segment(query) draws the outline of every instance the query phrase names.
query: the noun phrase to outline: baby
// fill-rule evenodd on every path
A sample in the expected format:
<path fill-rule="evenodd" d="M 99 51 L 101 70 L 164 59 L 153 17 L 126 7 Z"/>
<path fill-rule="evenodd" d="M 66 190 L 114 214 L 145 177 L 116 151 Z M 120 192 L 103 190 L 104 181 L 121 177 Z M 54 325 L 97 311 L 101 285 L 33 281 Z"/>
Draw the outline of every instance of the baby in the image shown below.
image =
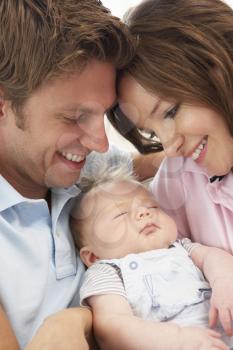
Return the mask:
<path fill-rule="evenodd" d="M 80 293 L 82 305 L 91 306 L 94 316 L 94 329 L 102 349 L 121 349 L 166 350 L 229 349 L 231 344 L 233 305 L 233 257 L 222 250 L 193 243 L 189 239 L 177 240 L 177 230 L 175 222 L 161 210 L 150 192 L 123 168 L 104 171 L 101 176 L 95 176 L 91 179 L 83 178 L 83 196 L 73 209 L 70 223 L 76 244 L 80 251 L 81 259 L 88 268 L 86 272 Z M 222 340 L 219 332 L 221 327 L 218 323 L 218 333 L 207 326 L 216 327 L 218 317 L 225 331 Z M 203 277 L 203 273 L 209 282 Z"/>

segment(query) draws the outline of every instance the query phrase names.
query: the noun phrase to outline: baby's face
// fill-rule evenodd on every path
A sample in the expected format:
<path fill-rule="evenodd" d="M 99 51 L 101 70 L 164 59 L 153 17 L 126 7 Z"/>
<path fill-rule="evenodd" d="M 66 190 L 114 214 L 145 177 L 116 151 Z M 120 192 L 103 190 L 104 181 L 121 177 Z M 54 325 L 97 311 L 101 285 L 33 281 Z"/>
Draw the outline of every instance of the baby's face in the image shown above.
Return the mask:
<path fill-rule="evenodd" d="M 175 222 L 166 214 L 160 209 L 150 193 L 140 184 L 134 181 L 119 181 L 101 185 L 91 191 L 82 199 L 81 206 L 81 213 L 83 217 L 81 222 L 82 228 L 82 232 L 86 246 L 100 259 L 115 258 L 119 258 L 131 253 L 137 253 L 160 248 L 166 248 L 177 239 L 177 230 Z"/>

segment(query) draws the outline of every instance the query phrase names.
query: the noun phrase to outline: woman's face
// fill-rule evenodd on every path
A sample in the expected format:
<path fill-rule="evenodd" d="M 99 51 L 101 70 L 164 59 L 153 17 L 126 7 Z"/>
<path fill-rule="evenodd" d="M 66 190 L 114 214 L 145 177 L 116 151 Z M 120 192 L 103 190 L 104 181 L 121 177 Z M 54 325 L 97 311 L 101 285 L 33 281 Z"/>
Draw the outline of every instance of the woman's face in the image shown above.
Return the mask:
<path fill-rule="evenodd" d="M 121 78 L 119 85 L 119 103 L 120 107 L 126 116 L 139 128 L 149 131 L 153 131 L 158 137 L 162 143 L 167 156 L 180 156 L 192 158 L 196 163 L 205 168 L 210 176 L 215 175 L 223 175 L 229 172 L 233 166 L 233 140 L 228 127 L 224 119 L 216 112 L 206 107 L 182 104 L 179 105 L 176 101 L 160 99 L 157 95 L 150 93 L 143 88 L 131 75 L 127 74 Z"/>

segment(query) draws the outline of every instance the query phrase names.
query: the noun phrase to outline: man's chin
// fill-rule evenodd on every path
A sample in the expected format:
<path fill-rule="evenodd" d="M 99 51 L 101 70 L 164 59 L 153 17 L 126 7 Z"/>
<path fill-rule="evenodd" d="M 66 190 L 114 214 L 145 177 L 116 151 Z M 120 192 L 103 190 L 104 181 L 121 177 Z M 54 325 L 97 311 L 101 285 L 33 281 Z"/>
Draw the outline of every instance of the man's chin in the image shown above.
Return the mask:
<path fill-rule="evenodd" d="M 54 177 L 46 177 L 46 181 L 45 182 L 47 187 L 50 188 L 68 188 L 74 185 L 78 182 L 80 174 L 80 171 L 77 175 L 77 173 L 71 176 L 65 175 L 64 174 L 59 177 L 58 176 Z"/>

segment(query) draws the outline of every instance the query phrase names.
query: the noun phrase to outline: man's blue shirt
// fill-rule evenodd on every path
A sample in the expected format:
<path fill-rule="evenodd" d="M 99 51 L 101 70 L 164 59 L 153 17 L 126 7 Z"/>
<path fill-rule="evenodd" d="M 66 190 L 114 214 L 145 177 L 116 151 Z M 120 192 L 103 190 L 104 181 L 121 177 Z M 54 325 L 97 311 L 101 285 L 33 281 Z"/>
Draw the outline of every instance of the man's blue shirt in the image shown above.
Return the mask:
<path fill-rule="evenodd" d="M 51 189 L 51 214 L 45 199 L 37 199 L 37 200 L 25 198 L 12 187 L 4 178 L 0 176 L 0 298 L 0 302 L 5 310 L 21 347 L 25 347 L 46 317 L 66 307 L 79 305 L 79 289 L 84 271 L 84 267 L 76 251 L 69 228 L 69 214 L 74 201 L 80 192 L 79 188 L 75 185 L 67 189 Z M 102 161 L 107 157 L 110 166 L 123 161 L 132 166 L 132 160 L 130 156 L 119 152 L 114 148 L 106 155 L 101 155 L 94 152 L 87 158 L 86 171 L 92 171 L 97 166 L 101 166 Z"/>

